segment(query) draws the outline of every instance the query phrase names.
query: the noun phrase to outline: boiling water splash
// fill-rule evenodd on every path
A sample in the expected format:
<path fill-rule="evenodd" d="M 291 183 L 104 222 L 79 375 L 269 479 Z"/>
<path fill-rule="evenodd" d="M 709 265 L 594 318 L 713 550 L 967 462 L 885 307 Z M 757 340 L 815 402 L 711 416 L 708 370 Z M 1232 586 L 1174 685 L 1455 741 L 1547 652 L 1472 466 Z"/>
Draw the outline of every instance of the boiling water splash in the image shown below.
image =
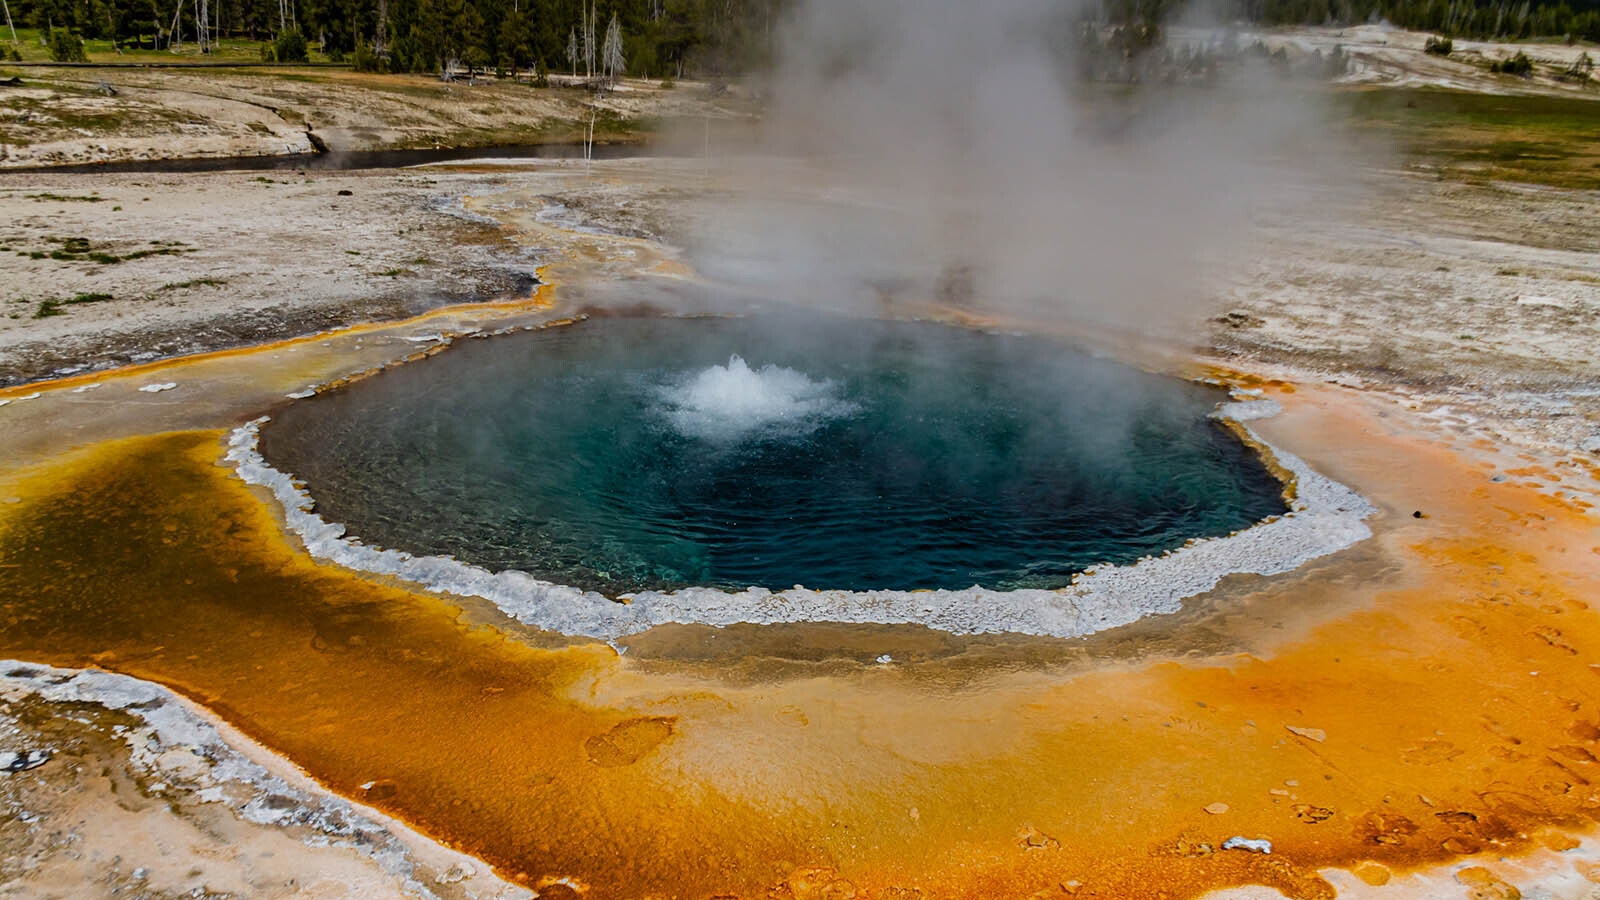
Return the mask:
<path fill-rule="evenodd" d="M 856 413 L 860 406 L 838 396 L 838 383 L 828 379 L 814 379 L 793 369 L 770 364 L 754 370 L 736 353 L 725 366 L 713 365 L 677 383 L 663 386 L 656 391 L 660 411 L 673 429 L 683 436 L 720 444 L 731 444 L 751 438 L 772 439 L 794 439 L 806 437 L 828 422 Z"/>

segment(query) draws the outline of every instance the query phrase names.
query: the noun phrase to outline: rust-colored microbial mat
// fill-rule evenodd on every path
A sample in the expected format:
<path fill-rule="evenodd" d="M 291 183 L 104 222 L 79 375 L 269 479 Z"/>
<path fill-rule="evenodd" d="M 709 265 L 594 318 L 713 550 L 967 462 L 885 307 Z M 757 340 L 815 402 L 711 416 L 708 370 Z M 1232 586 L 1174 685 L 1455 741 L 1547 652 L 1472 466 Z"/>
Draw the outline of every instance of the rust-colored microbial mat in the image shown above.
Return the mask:
<path fill-rule="evenodd" d="M 220 432 L 178 432 L 103 444 L 12 479 L 0 509 L 0 654 L 65 666 L 96 665 L 169 684 L 202 702 L 338 791 L 387 810 L 551 896 L 630 897 L 1193 897 L 1217 887 L 1263 883 L 1296 898 L 1333 896 L 1317 869 L 1343 866 L 1374 885 L 1398 871 L 1478 854 L 1490 884 L 1494 860 L 1593 826 L 1600 800 L 1600 640 L 1600 540 L 1593 519 L 1519 478 L 1501 483 L 1463 451 L 1424 442 L 1338 391 L 1276 393 L 1290 412 L 1262 429 L 1383 507 L 1368 546 L 1284 578 L 1240 580 L 1178 618 L 1228 652 L 1128 651 L 1116 635 L 978 664 L 958 653 L 884 665 L 735 666 L 764 644 L 725 630 L 721 653 L 671 655 L 641 638 L 642 660 L 590 643 L 534 647 L 436 598 L 316 565 L 282 535 L 267 505 L 218 465 Z M 1232 837 L 1270 841 L 1271 854 L 1223 846 Z M 851 632 L 855 645 L 871 646 L 871 629 Z"/>

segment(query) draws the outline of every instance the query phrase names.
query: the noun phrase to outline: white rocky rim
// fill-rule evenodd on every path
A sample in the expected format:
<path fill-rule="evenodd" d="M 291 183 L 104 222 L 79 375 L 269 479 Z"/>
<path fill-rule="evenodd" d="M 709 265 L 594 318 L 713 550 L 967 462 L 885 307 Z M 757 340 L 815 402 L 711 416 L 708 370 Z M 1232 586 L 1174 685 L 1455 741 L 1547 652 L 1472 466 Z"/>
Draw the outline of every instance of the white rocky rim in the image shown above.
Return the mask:
<path fill-rule="evenodd" d="M 371 546 L 346 536 L 346 527 L 318 516 L 311 494 L 289 474 L 273 468 L 259 453 L 259 429 L 270 417 L 261 417 L 232 431 L 226 456 L 243 482 L 268 488 L 283 508 L 286 522 L 313 557 L 365 572 L 395 576 L 437 592 L 484 598 L 522 624 L 554 632 L 613 641 L 668 623 L 712 625 L 824 622 L 920 625 L 954 634 L 1011 633 L 1064 638 L 1081 637 L 1154 615 L 1177 612 L 1185 600 L 1211 589 L 1225 576 L 1236 573 L 1278 575 L 1372 536 L 1365 520 L 1375 509 L 1353 490 L 1318 473 L 1297 456 L 1269 445 L 1244 423 L 1282 411 L 1271 399 L 1220 403 L 1214 417 L 1234 422 L 1275 464 L 1290 475 L 1294 489 L 1289 511 L 1227 536 L 1195 539 L 1162 555 L 1145 557 L 1130 565 L 1100 565 L 1077 575 L 1063 588 L 1001 591 L 975 587 L 963 590 L 867 591 L 750 588 L 736 592 L 698 586 L 670 592 L 642 591 L 611 600 L 595 592 L 545 581 L 518 569 L 494 572 L 445 556 L 425 556 Z"/>

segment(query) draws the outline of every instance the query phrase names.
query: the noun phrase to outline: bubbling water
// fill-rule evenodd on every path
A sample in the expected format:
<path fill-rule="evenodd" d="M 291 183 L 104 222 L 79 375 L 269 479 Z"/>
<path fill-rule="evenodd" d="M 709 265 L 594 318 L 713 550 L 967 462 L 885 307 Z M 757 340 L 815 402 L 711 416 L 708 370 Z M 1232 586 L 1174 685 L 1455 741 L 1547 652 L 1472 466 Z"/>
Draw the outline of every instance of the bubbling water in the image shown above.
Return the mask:
<path fill-rule="evenodd" d="M 753 370 L 740 354 L 733 354 L 726 365 L 715 365 L 656 389 L 657 414 L 665 418 L 679 435 L 720 445 L 731 445 L 750 439 L 799 439 L 811 434 L 830 421 L 847 417 L 859 411 L 859 405 L 839 397 L 840 384 L 832 379 L 814 379 L 795 369 L 769 364 Z"/>

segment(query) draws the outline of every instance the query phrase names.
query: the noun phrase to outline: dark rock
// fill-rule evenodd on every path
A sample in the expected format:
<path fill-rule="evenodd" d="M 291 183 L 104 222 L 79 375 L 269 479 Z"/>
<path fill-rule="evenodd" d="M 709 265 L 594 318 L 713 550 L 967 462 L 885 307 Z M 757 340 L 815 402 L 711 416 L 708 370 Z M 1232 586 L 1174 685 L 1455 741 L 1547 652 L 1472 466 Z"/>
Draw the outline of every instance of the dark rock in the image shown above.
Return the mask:
<path fill-rule="evenodd" d="M 1216 317 L 1213 321 L 1233 329 L 1242 329 L 1259 327 L 1265 324 L 1265 320 L 1259 317 L 1243 311 L 1232 311 L 1222 316 Z"/>
<path fill-rule="evenodd" d="M 46 749 L 36 749 L 38 750 L 0 751 L 0 770 L 10 774 L 29 770 L 40 767 L 50 760 L 53 755 L 53 751 Z"/>

